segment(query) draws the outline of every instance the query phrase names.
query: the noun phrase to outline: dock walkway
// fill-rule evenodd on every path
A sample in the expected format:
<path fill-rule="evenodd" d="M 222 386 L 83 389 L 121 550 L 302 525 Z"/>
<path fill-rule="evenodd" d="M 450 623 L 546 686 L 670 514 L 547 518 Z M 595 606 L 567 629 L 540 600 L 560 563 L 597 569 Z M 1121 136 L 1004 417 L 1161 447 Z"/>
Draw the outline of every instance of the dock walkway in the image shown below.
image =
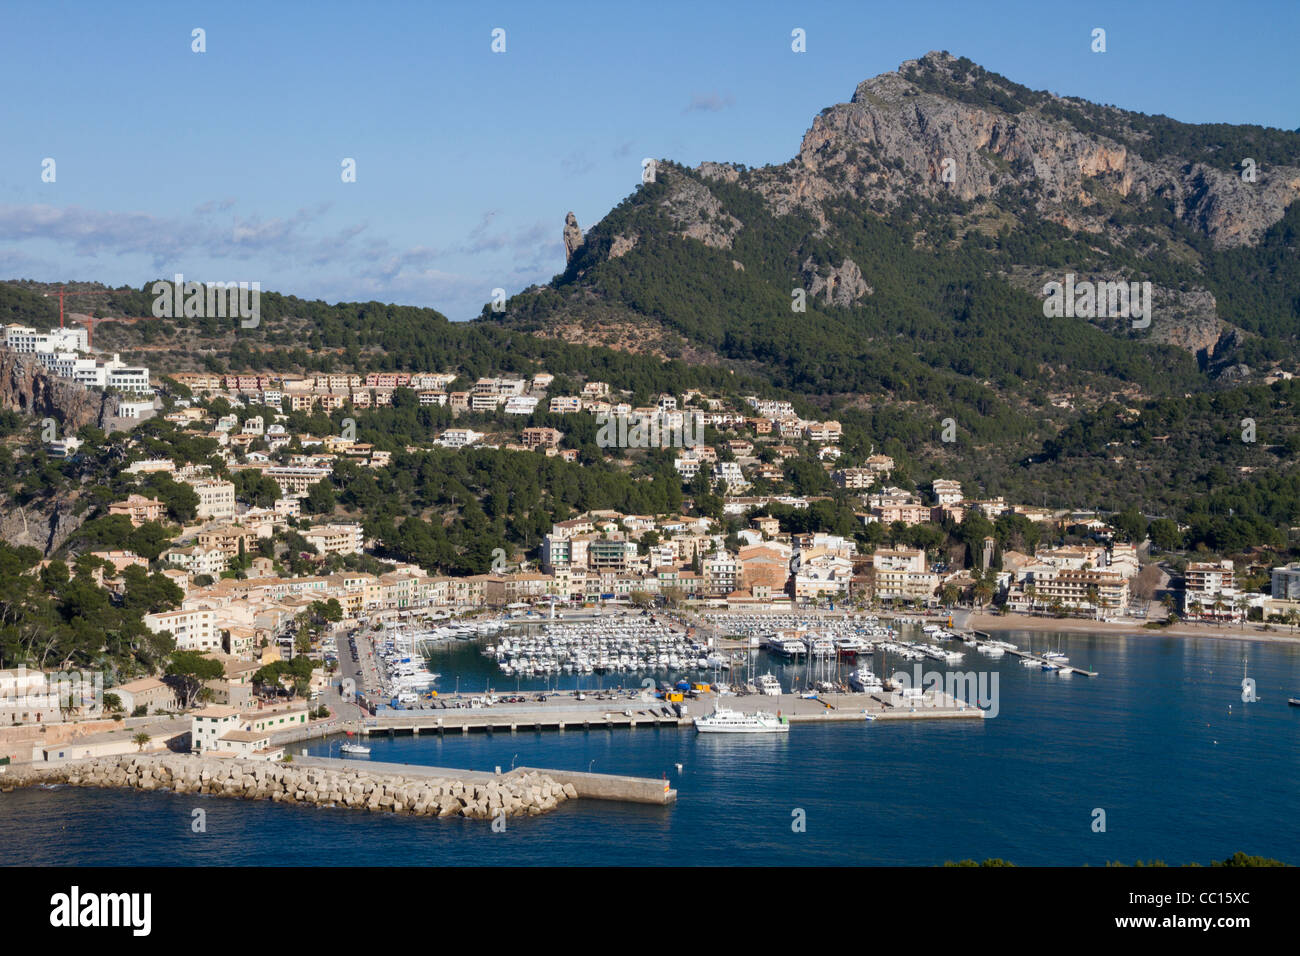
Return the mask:
<path fill-rule="evenodd" d="M 482 732 L 493 733 L 654 728 L 692 728 L 695 717 L 712 712 L 714 703 L 745 713 L 762 710 L 781 714 L 793 724 L 850 721 L 951 718 L 982 719 L 982 709 L 934 691 L 917 701 L 900 701 L 883 692 L 871 694 L 852 693 L 823 694 L 811 699 L 789 694 L 777 696 L 749 695 L 687 700 L 688 713 L 680 717 L 663 701 L 578 701 L 569 699 L 555 703 L 499 704 L 491 707 L 430 709 L 365 719 L 361 727 L 362 735 L 416 735 Z"/>

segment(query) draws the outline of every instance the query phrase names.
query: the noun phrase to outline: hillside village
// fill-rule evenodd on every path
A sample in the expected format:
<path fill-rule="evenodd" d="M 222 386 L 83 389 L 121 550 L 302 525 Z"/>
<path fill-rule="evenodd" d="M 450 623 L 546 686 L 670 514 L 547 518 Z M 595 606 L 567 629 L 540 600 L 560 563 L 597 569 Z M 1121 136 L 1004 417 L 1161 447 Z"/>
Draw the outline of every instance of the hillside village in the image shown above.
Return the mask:
<path fill-rule="evenodd" d="M 577 394 L 550 395 L 554 376 L 480 378 L 462 389 L 454 372 L 291 375 L 179 373 L 152 384 L 148 370 L 87 356 L 81 329 L 48 332 L 9 325 L 4 339 L 9 350 L 31 355 L 58 376 L 118 395 L 118 417 L 168 422 L 179 440 L 202 439 L 213 455 L 157 455 L 129 436 L 119 474 L 139 487 L 108 504 L 107 515 L 155 532 L 156 556 L 118 547 L 89 550 L 95 584 L 121 601 L 129 568 L 158 574 L 176 586 L 174 607 L 144 615 L 143 624 L 188 659 L 193 675 L 148 672 L 90 694 L 78 684 L 72 722 L 101 728 L 111 715 L 188 714 L 191 746 L 276 760 L 269 731 L 308 723 L 333 668 L 320 641 L 332 624 L 421 614 L 470 615 L 540 605 L 624 604 L 640 607 L 776 610 L 798 607 L 880 607 L 919 611 L 967 603 L 1017 613 L 1147 620 L 1158 593 L 1167 614 L 1226 624 L 1252 619 L 1295 625 L 1300 607 L 1300 566 L 1237 569 L 1230 559 L 1190 561 L 1177 581 L 1149 558 L 1150 541 L 1124 541 L 1109 517 L 967 496 L 959 482 L 941 476 L 909 489 L 891 484 L 896 463 L 883 453 L 846 463 L 840 453 L 840 423 L 800 418 L 790 402 L 752 396 L 660 395 L 654 405 L 632 406 L 615 383 L 586 381 Z M 486 573 L 447 576 L 407 561 L 389 561 L 360 521 L 335 513 L 332 494 L 315 504 L 342 461 L 372 471 L 391 467 L 395 453 L 356 439 L 358 419 L 343 418 L 340 434 L 313 434 L 294 427 L 304 413 L 363 414 L 398 403 L 445 409 L 475 425 L 444 427 L 429 447 L 457 450 L 486 448 L 579 461 L 562 428 L 525 424 L 543 407 L 553 416 L 588 416 L 604 428 L 596 444 L 613 459 L 652 447 L 668 451 L 687 493 L 681 514 L 637 515 L 599 508 L 554 523 L 531 553 L 497 554 Z M 788 530 L 774 514 L 806 513 L 825 498 L 784 487 L 784 465 L 791 460 L 813 461 L 853 503 L 860 534 Z M 62 692 L 49 693 L 53 674 L 24 669 L 0 671 L 0 727 L 63 724 L 70 717 Z M 936 538 L 910 543 L 917 528 L 987 529 L 956 555 Z M 119 753 L 145 744 L 112 725 L 85 752 Z M 45 440 L 51 459 L 76 460 L 83 441 L 69 435 Z M 720 514 L 692 514 L 692 492 L 719 495 Z M 1025 550 L 1007 547 L 997 528 L 1012 528 Z M 1242 586 L 1243 578 L 1270 579 L 1271 593 Z M 41 738 L 49 757 L 65 744 Z"/>

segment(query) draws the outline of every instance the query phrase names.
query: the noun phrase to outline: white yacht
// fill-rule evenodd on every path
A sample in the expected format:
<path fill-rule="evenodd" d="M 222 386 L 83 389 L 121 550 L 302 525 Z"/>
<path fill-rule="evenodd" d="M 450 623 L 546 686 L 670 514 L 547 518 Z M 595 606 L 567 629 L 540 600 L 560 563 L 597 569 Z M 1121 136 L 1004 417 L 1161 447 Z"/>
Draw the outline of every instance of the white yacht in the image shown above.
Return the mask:
<path fill-rule="evenodd" d="M 695 726 L 698 733 L 783 733 L 789 731 L 789 723 L 778 715 L 762 711 L 748 714 L 717 706 L 711 714 L 696 718 Z"/>
<path fill-rule="evenodd" d="M 849 684 L 854 690 L 865 693 L 870 693 L 883 691 L 883 683 L 879 677 L 873 673 L 869 667 L 862 667 L 848 674 Z"/>
<path fill-rule="evenodd" d="M 371 751 L 369 747 L 361 744 L 353 743 L 343 743 L 340 747 L 340 754 L 347 756 L 369 755 Z"/>
<path fill-rule="evenodd" d="M 761 693 L 767 696 L 781 696 L 782 690 L 779 679 L 769 672 L 758 676 L 756 679 L 756 683 Z"/>

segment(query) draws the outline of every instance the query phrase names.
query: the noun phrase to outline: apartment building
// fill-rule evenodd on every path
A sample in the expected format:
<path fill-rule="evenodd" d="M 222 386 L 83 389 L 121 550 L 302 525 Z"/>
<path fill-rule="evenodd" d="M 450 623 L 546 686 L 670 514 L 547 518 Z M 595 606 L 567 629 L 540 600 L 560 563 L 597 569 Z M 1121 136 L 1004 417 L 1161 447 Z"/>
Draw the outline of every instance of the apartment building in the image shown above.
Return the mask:
<path fill-rule="evenodd" d="M 258 529 L 251 527 L 226 526 L 201 530 L 197 536 L 197 544 L 201 549 L 220 551 L 229 558 L 236 558 L 242 553 L 251 553 L 256 550 L 258 537 L 270 537 L 273 531 L 267 528 L 267 534 L 260 534 Z"/>
<path fill-rule="evenodd" d="M 839 487 L 850 490 L 867 490 L 877 481 L 877 474 L 868 468 L 851 468 L 837 469 L 832 472 L 832 481 Z"/>
<path fill-rule="evenodd" d="M 503 412 L 508 415 L 530 415 L 535 412 L 539 401 L 535 396 L 511 396 L 505 402 Z"/>
<path fill-rule="evenodd" d="M 873 595 L 877 600 L 926 601 L 932 600 L 939 583 L 938 575 L 927 571 L 924 551 L 919 549 L 901 548 L 889 549 L 880 547 L 871 556 L 871 578 Z"/>
<path fill-rule="evenodd" d="M 157 499 L 148 498 L 138 494 L 131 494 L 125 501 L 110 503 L 109 510 L 109 515 L 126 515 L 135 528 L 147 522 L 161 521 L 166 513 L 165 507 L 161 501 Z"/>
<path fill-rule="evenodd" d="M 1241 594 L 1236 585 L 1234 564 L 1229 558 L 1216 562 L 1191 562 L 1186 567 L 1183 600 L 1184 613 L 1203 618 L 1212 618 L 1220 620 L 1239 620 L 1243 612 L 1236 607 L 1235 603 Z"/>
<path fill-rule="evenodd" d="M 1300 601 L 1300 563 L 1291 563 L 1282 567 L 1273 568 L 1271 572 L 1271 595 L 1274 600 Z"/>
<path fill-rule="evenodd" d="M 363 543 L 363 532 L 360 524 L 327 524 L 313 527 L 299 532 L 313 546 L 319 555 L 341 555 L 362 553 Z"/>
<path fill-rule="evenodd" d="M 522 443 L 529 449 L 557 447 L 564 436 L 558 429 L 544 427 L 529 427 L 522 430 Z"/>
<path fill-rule="evenodd" d="M 842 436 L 842 425 L 837 421 L 826 421 L 824 422 L 804 422 L 804 437 L 810 441 L 820 443 L 838 443 Z"/>
<path fill-rule="evenodd" d="M 963 500 L 963 494 L 960 482 L 942 479 L 937 479 L 932 482 L 932 490 L 940 507 L 955 504 Z"/>
<path fill-rule="evenodd" d="M 235 488 L 232 482 L 213 478 L 186 481 L 195 492 L 199 500 L 196 514 L 199 519 L 214 519 L 233 518 L 236 512 L 235 499 Z"/>
<path fill-rule="evenodd" d="M 724 596 L 736 590 L 740 585 L 742 574 L 738 557 L 725 551 L 718 551 L 704 558 L 701 563 L 701 573 L 707 593 L 716 596 Z"/>
<path fill-rule="evenodd" d="M 1129 586 L 1127 580 L 1119 574 L 1103 570 L 1044 569 L 1036 568 L 1032 576 L 1035 593 L 1034 602 L 1041 606 L 1051 606 L 1058 603 L 1067 610 L 1089 610 L 1108 609 L 1117 610 L 1127 607 L 1129 600 Z M 1095 604 L 1089 597 L 1095 596 Z"/>
<path fill-rule="evenodd" d="M 15 324 L 11 324 L 5 327 L 5 346 L 12 352 L 29 354 L 77 351 L 84 352 L 88 351 L 88 336 L 85 328 L 68 328 L 39 331 L 34 328 Z"/>
<path fill-rule="evenodd" d="M 215 625 L 216 615 L 212 609 L 186 610 L 182 609 L 145 615 L 142 620 L 146 627 L 155 634 L 170 632 L 175 639 L 178 649 L 187 650 L 209 651 L 222 649 L 221 636 Z"/>
<path fill-rule="evenodd" d="M 329 468 L 312 466 L 273 466 L 262 469 L 262 473 L 276 481 L 280 486 L 282 495 L 286 498 L 300 499 L 306 497 L 311 486 L 330 477 L 333 471 Z M 277 500 L 276 509 L 280 511 L 280 504 Z"/>
<path fill-rule="evenodd" d="M 181 569 L 192 575 L 209 575 L 215 577 L 228 570 L 230 555 L 220 548 L 195 545 L 191 547 L 166 549 L 160 556 L 160 560 L 167 566 Z"/>

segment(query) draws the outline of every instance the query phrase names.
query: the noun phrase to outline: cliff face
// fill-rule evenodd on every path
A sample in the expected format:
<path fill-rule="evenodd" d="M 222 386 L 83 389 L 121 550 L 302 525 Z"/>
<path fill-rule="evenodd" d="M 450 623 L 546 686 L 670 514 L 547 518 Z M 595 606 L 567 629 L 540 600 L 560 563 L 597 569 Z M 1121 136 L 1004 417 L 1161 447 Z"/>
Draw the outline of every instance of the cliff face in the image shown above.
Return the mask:
<path fill-rule="evenodd" d="M 81 426 L 89 424 L 103 428 L 114 408 L 113 401 L 108 395 L 54 376 L 32 357 L 0 350 L 0 408 L 31 414 L 35 419 L 53 418 L 57 424 L 56 433 L 61 436 L 75 433 Z M 28 505 L 7 507 L 0 511 L 0 539 L 11 545 L 37 547 L 47 556 L 57 550 L 84 521 L 85 512 L 78 513 L 76 496 L 34 502 Z"/>
<path fill-rule="evenodd" d="M 20 355 L 0 350 L 0 408 L 24 412 L 39 418 L 52 417 L 59 423 L 58 434 L 68 434 L 87 424 L 102 426 L 112 407 L 110 396 L 54 376 L 30 355 Z"/>
<path fill-rule="evenodd" d="M 24 506 L 13 506 L 0 511 L 0 539 L 13 547 L 30 546 L 38 549 L 48 556 L 62 546 L 84 521 L 86 512 L 76 513 L 76 498 L 61 498 L 51 503 L 39 502 Z"/>
<path fill-rule="evenodd" d="M 999 196 L 1017 196 L 1033 204 L 1038 214 L 1076 230 L 1102 232 L 1111 211 L 1092 197 L 1095 187 L 1138 202 L 1159 198 L 1184 222 L 1222 247 L 1255 242 L 1300 195 L 1300 165 L 1259 165 L 1252 183 L 1233 173 L 1182 158 L 1144 159 L 1104 133 L 1082 130 L 1052 113 L 1052 107 L 1069 108 L 1077 102 L 1048 95 L 1041 102 L 1015 112 L 967 102 L 930 90 L 917 79 L 964 93 L 975 88 L 949 54 L 932 53 L 860 84 L 850 102 L 825 109 L 805 135 L 798 155 L 787 165 L 755 171 L 752 182 L 779 214 L 802 208 L 824 223 L 823 201 L 849 195 L 889 209 L 907 197 L 952 194 L 968 201 Z M 1129 115 L 1118 109 L 1094 107 L 1116 131 L 1126 130 Z M 732 176 L 735 171 L 711 162 L 698 170 L 707 177 Z"/>

